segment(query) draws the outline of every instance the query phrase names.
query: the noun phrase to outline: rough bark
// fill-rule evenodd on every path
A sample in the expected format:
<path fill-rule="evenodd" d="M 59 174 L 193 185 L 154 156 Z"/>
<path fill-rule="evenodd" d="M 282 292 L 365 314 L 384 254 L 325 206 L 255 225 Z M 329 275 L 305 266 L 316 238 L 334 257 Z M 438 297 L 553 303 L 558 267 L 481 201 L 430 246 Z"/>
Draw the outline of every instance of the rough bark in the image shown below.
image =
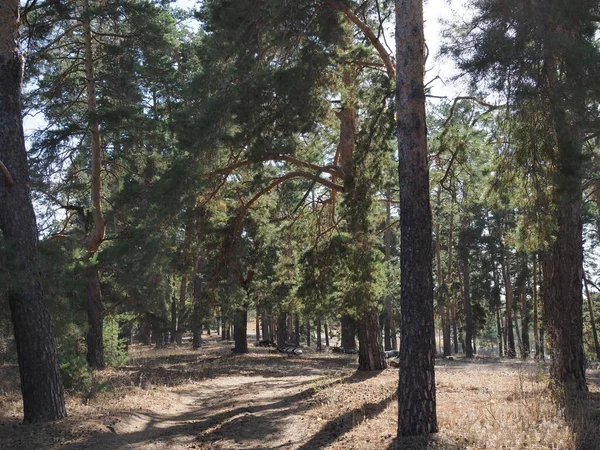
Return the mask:
<path fill-rule="evenodd" d="M 425 117 L 424 66 L 423 0 L 396 0 L 397 101 L 399 157 L 401 239 L 401 331 L 398 399 L 399 403 L 398 436 L 421 435 L 437 432 L 435 376 L 434 371 L 435 344 L 434 327 L 432 261 L 432 224 L 429 193 L 429 173 Z"/>
<path fill-rule="evenodd" d="M 381 333 L 378 321 L 378 310 L 374 308 L 365 313 L 358 323 L 359 347 L 359 370 L 369 371 L 378 370 L 382 370 L 387 368 L 387 364 L 383 350 Z"/>
<path fill-rule="evenodd" d="M 103 321 L 104 315 L 102 303 L 102 298 L 99 273 L 96 265 L 87 270 L 86 278 L 87 288 L 86 296 L 87 300 L 88 329 L 86 338 L 87 352 L 86 356 L 89 367 L 95 369 L 103 369 L 105 366 L 104 357 L 103 334 Z"/>
<path fill-rule="evenodd" d="M 0 106 L 0 159 L 10 176 L 0 173 L 0 225 L 6 249 L 6 268 L 15 282 L 3 287 L 7 291 L 18 358 L 25 422 L 36 422 L 62 419 L 66 416 L 63 389 L 56 352 L 56 345 L 50 317 L 41 284 L 38 263 L 38 252 L 37 229 L 30 195 L 28 167 L 23 132 L 20 103 L 23 62 L 18 50 L 17 36 L 19 21 L 19 1 L 7 0 L 0 3 Z"/>

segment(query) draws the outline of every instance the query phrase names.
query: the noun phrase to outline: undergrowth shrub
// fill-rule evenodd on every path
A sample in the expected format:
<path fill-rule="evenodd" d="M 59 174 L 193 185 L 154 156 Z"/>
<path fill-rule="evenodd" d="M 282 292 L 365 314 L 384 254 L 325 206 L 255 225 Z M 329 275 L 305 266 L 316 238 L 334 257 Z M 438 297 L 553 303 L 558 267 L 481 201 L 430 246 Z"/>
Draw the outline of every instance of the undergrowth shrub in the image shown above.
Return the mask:
<path fill-rule="evenodd" d="M 119 337 L 120 333 L 119 316 L 107 316 L 104 320 L 103 334 L 104 356 L 106 366 L 120 366 L 125 364 L 128 360 L 127 347 L 127 339 Z"/>

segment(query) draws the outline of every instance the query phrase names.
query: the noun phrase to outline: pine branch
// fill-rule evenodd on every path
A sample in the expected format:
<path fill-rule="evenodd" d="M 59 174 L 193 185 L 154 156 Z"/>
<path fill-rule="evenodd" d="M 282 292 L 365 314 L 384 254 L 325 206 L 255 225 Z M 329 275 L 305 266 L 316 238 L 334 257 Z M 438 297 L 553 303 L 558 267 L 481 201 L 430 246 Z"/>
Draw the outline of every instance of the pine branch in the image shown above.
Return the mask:
<path fill-rule="evenodd" d="M 348 8 L 342 1 L 336 0 L 327 0 L 327 3 L 334 9 L 341 12 L 353 23 L 360 29 L 371 44 L 376 49 L 386 68 L 386 71 L 391 81 L 395 81 L 395 72 L 394 65 L 390 56 L 371 28 Z"/>

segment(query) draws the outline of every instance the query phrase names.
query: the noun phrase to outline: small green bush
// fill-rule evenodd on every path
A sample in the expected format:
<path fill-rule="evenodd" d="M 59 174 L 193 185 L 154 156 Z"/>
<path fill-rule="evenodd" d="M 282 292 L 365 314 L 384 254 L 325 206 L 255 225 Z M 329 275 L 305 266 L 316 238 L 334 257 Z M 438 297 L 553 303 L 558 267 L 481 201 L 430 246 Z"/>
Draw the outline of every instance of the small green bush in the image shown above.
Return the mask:
<path fill-rule="evenodd" d="M 107 316 L 104 320 L 103 334 L 104 354 L 104 358 L 106 366 L 120 366 L 125 364 L 128 360 L 127 347 L 127 339 L 119 339 L 120 328 L 118 320 L 119 316 Z"/>

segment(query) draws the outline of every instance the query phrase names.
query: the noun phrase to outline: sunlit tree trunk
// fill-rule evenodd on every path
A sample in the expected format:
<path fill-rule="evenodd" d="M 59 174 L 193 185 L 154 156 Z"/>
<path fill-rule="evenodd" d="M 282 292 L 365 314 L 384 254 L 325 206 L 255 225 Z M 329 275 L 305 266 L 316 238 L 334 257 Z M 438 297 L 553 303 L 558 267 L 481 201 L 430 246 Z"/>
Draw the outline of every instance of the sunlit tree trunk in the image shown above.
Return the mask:
<path fill-rule="evenodd" d="M 432 265 L 432 225 L 429 192 L 429 171 L 427 145 L 427 130 L 425 116 L 424 65 L 423 0 L 396 0 L 397 103 L 398 126 L 401 235 L 401 334 L 400 347 L 398 436 L 423 435 L 437 432 L 436 399 L 434 364 L 435 351 Z"/>

